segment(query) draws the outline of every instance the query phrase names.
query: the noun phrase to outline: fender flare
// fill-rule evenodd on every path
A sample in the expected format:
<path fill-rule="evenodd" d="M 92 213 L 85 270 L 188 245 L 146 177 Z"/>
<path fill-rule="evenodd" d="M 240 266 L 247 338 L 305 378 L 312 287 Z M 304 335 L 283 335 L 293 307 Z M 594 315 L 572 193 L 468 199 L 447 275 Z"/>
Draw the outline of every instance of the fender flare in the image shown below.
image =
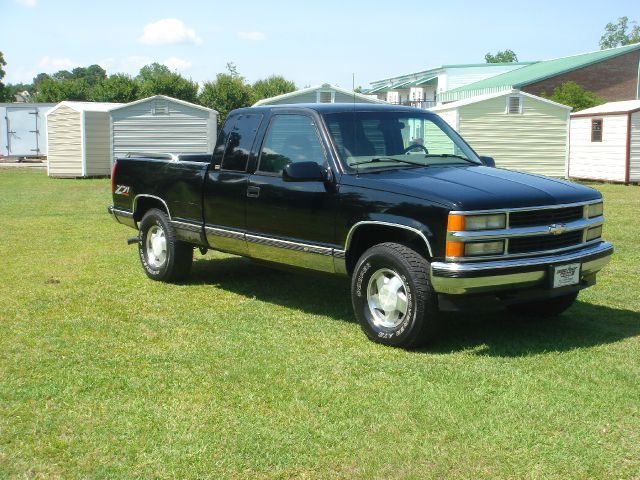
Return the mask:
<path fill-rule="evenodd" d="M 407 225 L 396 221 L 376 220 L 363 220 L 357 222 L 352 226 L 347 234 L 345 241 L 345 245 L 344 252 L 348 252 L 352 238 L 358 228 L 364 225 L 378 225 L 402 229 L 413 232 L 423 240 L 427 248 L 430 257 L 433 258 L 433 252 L 431 244 L 427 236 L 430 236 L 430 229 L 423 225 L 414 223 L 414 226 Z"/>

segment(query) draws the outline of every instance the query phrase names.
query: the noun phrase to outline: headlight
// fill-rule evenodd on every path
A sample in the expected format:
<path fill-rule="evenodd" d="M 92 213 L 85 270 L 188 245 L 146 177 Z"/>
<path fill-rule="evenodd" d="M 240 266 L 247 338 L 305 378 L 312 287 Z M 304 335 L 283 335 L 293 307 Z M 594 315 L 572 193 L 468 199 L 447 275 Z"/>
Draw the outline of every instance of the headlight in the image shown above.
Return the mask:
<path fill-rule="evenodd" d="M 498 214 L 468 215 L 467 216 L 459 215 L 449 215 L 448 222 L 448 231 L 472 231 L 483 230 L 504 229 L 506 226 L 506 215 L 502 213 Z"/>
<path fill-rule="evenodd" d="M 466 243 L 464 250 L 465 256 L 492 255 L 502 254 L 504 251 L 504 241 L 490 241 L 488 242 L 474 242 Z"/>
<path fill-rule="evenodd" d="M 592 218 L 597 217 L 603 215 L 603 203 L 601 202 L 597 203 L 588 205 L 588 218 Z"/>
<path fill-rule="evenodd" d="M 593 240 L 602 236 L 602 226 L 598 226 L 598 227 L 589 228 L 587 232 L 586 241 L 588 241 Z"/>

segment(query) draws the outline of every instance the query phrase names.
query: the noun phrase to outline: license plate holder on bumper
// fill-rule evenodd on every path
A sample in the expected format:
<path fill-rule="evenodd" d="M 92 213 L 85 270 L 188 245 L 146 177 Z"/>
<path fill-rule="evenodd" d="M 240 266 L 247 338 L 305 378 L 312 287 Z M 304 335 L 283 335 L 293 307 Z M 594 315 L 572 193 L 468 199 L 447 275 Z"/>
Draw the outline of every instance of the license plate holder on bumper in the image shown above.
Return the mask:
<path fill-rule="evenodd" d="M 575 262 L 573 263 L 568 263 L 557 265 L 553 265 L 549 266 L 549 288 L 554 289 L 570 286 L 578 285 L 580 283 L 582 271 L 582 262 Z"/>

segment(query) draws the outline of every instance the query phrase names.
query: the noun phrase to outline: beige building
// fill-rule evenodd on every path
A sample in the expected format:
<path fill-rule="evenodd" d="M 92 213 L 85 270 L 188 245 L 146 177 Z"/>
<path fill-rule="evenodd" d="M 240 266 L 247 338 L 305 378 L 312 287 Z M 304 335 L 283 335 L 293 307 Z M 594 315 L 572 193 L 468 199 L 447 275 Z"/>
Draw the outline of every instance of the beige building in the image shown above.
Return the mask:
<path fill-rule="evenodd" d="M 493 157 L 497 167 L 556 177 L 567 177 L 566 169 L 568 153 L 568 135 L 570 107 L 517 90 L 511 90 L 466 99 L 431 108 L 430 111 L 436 113 L 458 132 L 479 155 Z"/>
<path fill-rule="evenodd" d="M 640 100 L 631 100 L 627 101 L 612 102 L 571 114 L 569 168 L 569 176 L 573 178 L 631 183 L 640 182 Z"/>
<path fill-rule="evenodd" d="M 80 177 L 109 175 L 111 165 L 110 154 L 111 148 L 110 119 L 109 110 L 120 105 L 115 103 L 77 102 L 66 101 L 59 103 L 46 114 L 47 128 L 48 175 L 52 177 Z"/>

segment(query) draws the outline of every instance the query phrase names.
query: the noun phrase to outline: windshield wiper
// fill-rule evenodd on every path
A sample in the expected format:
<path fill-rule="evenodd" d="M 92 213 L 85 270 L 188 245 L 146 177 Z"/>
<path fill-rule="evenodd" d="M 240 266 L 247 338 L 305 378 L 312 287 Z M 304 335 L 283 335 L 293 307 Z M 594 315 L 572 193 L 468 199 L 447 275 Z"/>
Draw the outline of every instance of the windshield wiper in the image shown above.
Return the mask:
<path fill-rule="evenodd" d="M 445 154 L 426 154 L 425 157 L 427 158 L 431 157 L 446 158 L 457 158 L 465 161 L 471 163 L 475 164 L 478 163 L 465 157 L 459 155 L 453 154 L 443 153 Z"/>
<path fill-rule="evenodd" d="M 391 161 L 411 165 L 423 167 L 429 166 L 426 164 L 418 162 L 413 162 L 408 160 L 393 158 L 395 157 L 375 157 L 371 159 L 350 164 L 348 166 L 356 166 L 365 164 L 378 163 L 380 162 Z"/>

